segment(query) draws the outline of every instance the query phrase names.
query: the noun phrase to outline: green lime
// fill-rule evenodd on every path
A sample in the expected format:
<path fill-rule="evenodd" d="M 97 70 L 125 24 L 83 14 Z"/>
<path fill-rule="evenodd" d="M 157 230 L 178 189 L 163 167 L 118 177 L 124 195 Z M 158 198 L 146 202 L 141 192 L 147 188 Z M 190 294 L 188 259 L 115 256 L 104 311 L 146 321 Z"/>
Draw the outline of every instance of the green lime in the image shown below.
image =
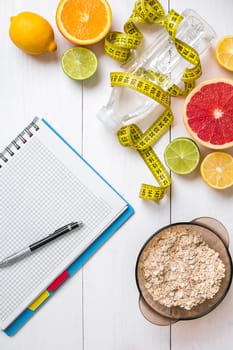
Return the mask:
<path fill-rule="evenodd" d="M 64 73 L 72 79 L 77 80 L 83 80 L 87 79 L 93 75 L 96 71 L 98 64 L 97 58 L 94 52 L 89 49 L 81 47 L 74 47 L 69 49 L 64 52 L 61 59 L 61 63 Z"/>
<path fill-rule="evenodd" d="M 191 173 L 197 166 L 199 162 L 200 158 L 200 153 L 199 149 L 197 145 L 194 141 L 189 138 L 184 137 L 180 137 L 171 141 L 167 146 L 164 152 L 164 158 L 167 165 L 172 172 L 182 175 Z"/>

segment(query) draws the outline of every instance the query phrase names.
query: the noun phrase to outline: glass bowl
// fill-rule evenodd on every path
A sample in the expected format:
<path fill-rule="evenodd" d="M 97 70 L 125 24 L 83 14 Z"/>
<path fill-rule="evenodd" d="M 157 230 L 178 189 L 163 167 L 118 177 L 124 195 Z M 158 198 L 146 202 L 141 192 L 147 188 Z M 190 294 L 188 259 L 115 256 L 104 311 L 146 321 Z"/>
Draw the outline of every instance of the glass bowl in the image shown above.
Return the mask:
<path fill-rule="evenodd" d="M 191 222 L 179 223 L 175 223 L 162 228 L 154 234 L 149 239 L 142 248 L 138 256 L 136 267 L 136 281 L 140 295 L 139 300 L 139 306 L 141 311 L 145 318 L 155 324 L 162 325 L 167 325 L 182 320 L 189 320 L 201 317 L 207 314 L 219 305 L 226 295 L 230 287 L 232 280 L 232 260 L 228 249 L 229 243 L 229 237 L 226 229 L 220 222 L 215 219 L 207 217 L 202 218 L 197 218 Z M 165 232 L 175 234 L 183 229 L 192 232 L 198 233 L 207 244 L 212 249 L 219 253 L 219 257 L 225 265 L 225 275 L 221 281 L 220 287 L 217 293 L 213 297 L 212 299 L 207 299 L 200 304 L 191 308 L 190 310 L 177 306 L 168 307 L 163 305 L 157 301 L 155 301 L 145 286 L 147 282 L 145 279 L 142 266 L 143 266 L 143 261 L 149 249 L 156 244 L 159 235 Z"/>

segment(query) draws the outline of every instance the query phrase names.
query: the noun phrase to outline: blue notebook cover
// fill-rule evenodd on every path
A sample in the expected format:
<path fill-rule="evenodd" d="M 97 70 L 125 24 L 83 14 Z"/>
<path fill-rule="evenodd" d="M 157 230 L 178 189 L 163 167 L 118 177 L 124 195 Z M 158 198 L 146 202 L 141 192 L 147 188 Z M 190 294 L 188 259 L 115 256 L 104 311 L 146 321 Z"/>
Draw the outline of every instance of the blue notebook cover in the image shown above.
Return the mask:
<path fill-rule="evenodd" d="M 127 209 L 100 235 L 77 259 L 50 285 L 44 293 L 38 298 L 16 319 L 4 331 L 8 336 L 12 336 L 20 330 L 20 329 L 40 308 L 43 305 L 55 294 L 57 290 L 64 282 L 75 274 L 93 255 L 134 213 L 134 210 L 130 204 L 108 183 L 87 161 L 62 137 L 45 119 L 42 119 L 42 122 L 60 138 L 70 149 L 73 152 L 79 157 L 100 177 L 125 201 L 127 205 Z"/>

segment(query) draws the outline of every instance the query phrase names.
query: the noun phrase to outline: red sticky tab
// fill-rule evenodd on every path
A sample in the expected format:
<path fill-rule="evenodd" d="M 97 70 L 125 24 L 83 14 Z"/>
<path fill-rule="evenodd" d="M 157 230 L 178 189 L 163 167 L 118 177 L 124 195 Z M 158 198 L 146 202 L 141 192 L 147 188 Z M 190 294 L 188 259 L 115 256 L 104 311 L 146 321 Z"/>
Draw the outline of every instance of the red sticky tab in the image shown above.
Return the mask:
<path fill-rule="evenodd" d="M 69 275 L 68 271 L 65 271 L 55 279 L 50 285 L 47 289 L 52 292 L 55 292 L 61 285 L 69 276 Z"/>

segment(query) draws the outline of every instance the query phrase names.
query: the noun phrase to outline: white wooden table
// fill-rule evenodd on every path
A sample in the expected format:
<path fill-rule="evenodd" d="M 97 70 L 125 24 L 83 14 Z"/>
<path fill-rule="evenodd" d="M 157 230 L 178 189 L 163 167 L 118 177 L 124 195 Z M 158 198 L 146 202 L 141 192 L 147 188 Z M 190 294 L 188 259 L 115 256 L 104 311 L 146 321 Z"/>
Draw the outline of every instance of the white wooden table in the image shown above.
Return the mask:
<path fill-rule="evenodd" d="M 222 304 L 205 317 L 191 321 L 179 322 L 169 327 L 158 327 L 145 320 L 138 309 L 138 293 L 135 282 L 135 265 L 138 253 L 145 241 L 159 228 L 172 222 L 187 221 L 200 216 L 212 216 L 222 221 L 229 231 L 231 240 L 233 241 L 232 204 L 233 190 L 218 192 L 204 184 L 197 171 L 194 175 L 183 177 L 172 175 L 173 182 L 170 193 L 159 203 L 144 202 L 137 197 L 141 182 L 153 182 L 151 175 L 137 153 L 120 146 L 115 136 L 108 132 L 96 117 L 96 112 L 107 102 L 110 92 L 109 71 L 119 70 L 119 63 L 115 62 L 104 54 L 103 42 L 92 46 L 99 59 L 98 72 L 94 77 L 84 82 L 74 82 L 64 75 L 60 66 L 60 55 L 72 45 L 64 39 L 58 31 L 55 24 L 55 12 L 58 0 L 7 0 L 0 0 L 0 7 L 0 135 L 0 150 L 36 115 L 46 118 L 77 150 L 83 154 L 104 177 L 125 196 L 135 209 L 135 214 L 76 275 L 61 288 L 55 297 L 50 300 L 26 325 L 14 338 L 8 338 L 4 333 L 0 333 L 0 350 L 75 349 L 128 350 L 184 350 L 189 349 L 208 350 L 231 349 L 233 341 L 233 292 L 232 288 Z M 58 48 L 57 53 L 38 57 L 28 56 L 16 48 L 11 42 L 8 35 L 9 17 L 25 10 L 39 13 L 50 21 L 55 31 Z M 233 0 L 228 0 L 165 0 L 161 2 L 166 10 L 173 8 L 179 13 L 186 8 L 193 8 L 213 26 L 217 35 L 213 47 L 219 38 L 228 34 L 233 34 L 232 16 L 233 12 Z M 157 153 L 163 160 L 163 150 L 171 138 L 187 135 L 182 122 L 182 109 L 184 98 L 172 99 L 172 108 L 176 119 L 170 132 L 163 136 L 156 146 Z M 133 8 L 134 0 L 109 0 L 113 13 L 113 24 L 112 29 L 121 31 Z M 220 68 L 215 61 L 212 47 L 202 60 L 203 74 L 200 80 L 218 76 L 233 77 L 233 75 Z"/>

